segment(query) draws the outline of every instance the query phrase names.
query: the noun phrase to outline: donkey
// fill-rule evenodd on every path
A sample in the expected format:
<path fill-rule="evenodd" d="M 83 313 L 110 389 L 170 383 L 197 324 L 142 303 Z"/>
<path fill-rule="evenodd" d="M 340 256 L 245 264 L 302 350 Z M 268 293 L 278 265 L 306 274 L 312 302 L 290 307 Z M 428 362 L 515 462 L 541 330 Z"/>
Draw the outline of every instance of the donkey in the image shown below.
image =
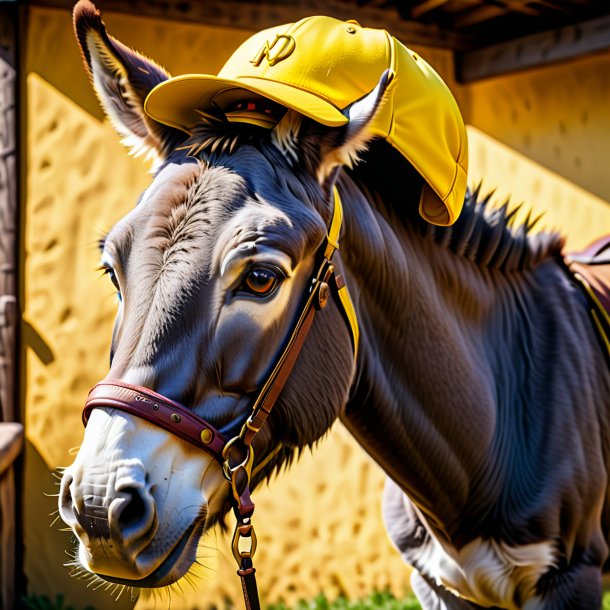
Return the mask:
<path fill-rule="evenodd" d="M 158 158 L 154 179 L 133 210 L 113 227 L 101 244 L 101 263 L 120 296 L 107 379 L 147 389 L 179 404 L 224 432 L 242 424 L 250 411 L 252 394 L 268 376 L 297 319 L 333 215 L 333 189 L 343 201 L 343 231 L 333 262 L 347 282 L 360 329 L 357 350 L 338 299 L 333 296 L 319 312 L 268 421 L 254 440 L 253 488 L 325 434 L 338 417 L 388 476 L 384 497 L 384 520 L 395 547 L 413 568 L 412 586 L 424 609 L 591 610 L 601 607 L 601 575 L 607 557 L 610 520 L 608 498 L 610 374 L 580 291 L 566 273 L 562 262 L 563 238 L 556 233 L 531 233 L 529 221 L 516 226 L 506 208 L 492 208 L 478 191 L 468 193 L 460 219 L 450 228 L 433 227 L 418 216 L 417 204 L 424 179 L 366 130 L 384 100 L 385 78 L 369 96 L 346 111 L 347 125 L 328 128 L 289 110 L 273 129 L 226 123 L 221 115 L 207 114 L 191 136 L 156 122 L 142 111 L 146 94 L 169 74 L 107 35 L 99 15 L 92 7 L 76 16 L 76 31 L 94 88 L 110 120 L 131 145 Z M 59 513 L 79 539 L 78 559 L 84 568 L 109 581 L 135 587 L 162 587 L 188 573 L 202 532 L 224 518 L 231 490 L 215 457 L 156 425 L 109 403 L 90 410 L 83 442 L 74 462 L 62 476 Z"/>

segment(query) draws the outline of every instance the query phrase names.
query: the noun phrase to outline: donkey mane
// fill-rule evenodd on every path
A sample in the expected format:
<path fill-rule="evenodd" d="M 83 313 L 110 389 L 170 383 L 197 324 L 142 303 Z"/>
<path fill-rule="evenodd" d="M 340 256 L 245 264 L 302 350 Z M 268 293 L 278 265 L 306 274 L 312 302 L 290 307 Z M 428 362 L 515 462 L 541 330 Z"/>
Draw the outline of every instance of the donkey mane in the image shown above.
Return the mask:
<path fill-rule="evenodd" d="M 419 231 L 425 236 L 444 246 L 481 267 L 507 272 L 527 270 L 534 267 L 544 260 L 560 256 L 565 243 L 565 237 L 558 232 L 544 230 L 537 233 L 531 232 L 541 219 L 541 215 L 532 218 L 531 208 L 527 213 L 524 220 L 517 223 L 515 220 L 524 207 L 523 203 L 511 208 L 509 200 L 499 206 L 490 202 L 494 192 L 492 191 L 481 197 L 481 182 L 473 192 L 467 191 L 462 211 L 456 223 L 449 227 L 434 226 L 425 221 L 417 219 Z"/>

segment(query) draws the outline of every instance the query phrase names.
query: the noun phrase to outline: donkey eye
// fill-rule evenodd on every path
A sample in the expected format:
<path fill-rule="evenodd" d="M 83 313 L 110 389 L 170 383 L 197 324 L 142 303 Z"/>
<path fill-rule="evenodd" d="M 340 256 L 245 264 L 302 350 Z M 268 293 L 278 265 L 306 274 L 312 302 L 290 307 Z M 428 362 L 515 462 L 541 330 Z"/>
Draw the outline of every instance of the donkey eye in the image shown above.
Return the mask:
<path fill-rule="evenodd" d="M 120 298 L 120 288 L 119 283 L 114 270 L 111 267 L 103 265 L 101 269 L 105 275 L 108 275 L 113 285 L 117 291 Z"/>
<path fill-rule="evenodd" d="M 242 289 L 252 294 L 263 296 L 270 294 L 276 287 L 281 279 L 281 275 L 279 271 L 265 267 L 257 267 L 249 270 L 242 285 Z"/>
<path fill-rule="evenodd" d="M 115 273 L 113 269 L 108 269 L 107 274 L 112 282 L 117 291 L 120 292 L 120 287 Z"/>

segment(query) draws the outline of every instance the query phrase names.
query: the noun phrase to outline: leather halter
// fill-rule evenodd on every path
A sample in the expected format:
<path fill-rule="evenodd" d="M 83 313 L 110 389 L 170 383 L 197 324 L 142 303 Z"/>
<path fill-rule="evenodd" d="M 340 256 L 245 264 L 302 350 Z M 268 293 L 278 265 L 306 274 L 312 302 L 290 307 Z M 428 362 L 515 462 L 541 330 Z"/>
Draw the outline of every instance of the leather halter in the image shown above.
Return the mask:
<path fill-rule="evenodd" d="M 249 487 L 254 457 L 252 446 L 253 439 L 266 421 L 287 381 L 312 325 L 317 311 L 325 307 L 331 293 L 335 293 L 351 333 L 355 359 L 358 350 L 359 330 L 355 311 L 342 275 L 337 273 L 332 263 L 333 254 L 339 247 L 339 237 L 343 220 L 343 209 L 338 191 L 335 186 L 333 213 L 318 269 L 311 279 L 305 304 L 284 349 L 253 404 L 252 409 L 239 434 L 228 440 L 211 424 L 185 407 L 149 389 L 117 380 L 107 379 L 97 384 L 90 392 L 82 414 L 83 423 L 86 427 L 92 409 L 101 407 L 117 409 L 142 418 L 166 430 L 212 455 L 223 467 L 224 474 L 231 484 L 233 507 L 237 521 L 232 547 L 239 569 L 247 610 L 259 608 L 258 597 L 252 560 L 256 546 L 256 538 L 250 519 L 254 509 Z M 245 551 L 240 548 L 240 539 L 250 539 L 250 548 Z"/>
<path fill-rule="evenodd" d="M 83 423 L 86 427 L 92 409 L 100 407 L 114 408 L 142 418 L 164 429 L 206 451 L 222 462 L 222 452 L 227 442 L 225 438 L 212 425 L 181 405 L 157 393 L 143 387 L 134 385 L 118 380 L 106 380 L 97 384 L 90 392 L 82 414 Z"/>

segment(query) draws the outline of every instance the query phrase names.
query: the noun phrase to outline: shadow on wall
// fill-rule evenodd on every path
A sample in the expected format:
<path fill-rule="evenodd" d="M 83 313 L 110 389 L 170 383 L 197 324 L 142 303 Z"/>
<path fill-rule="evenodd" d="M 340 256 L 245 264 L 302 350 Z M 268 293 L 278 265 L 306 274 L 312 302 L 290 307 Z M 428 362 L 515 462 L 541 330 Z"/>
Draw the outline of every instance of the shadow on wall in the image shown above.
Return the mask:
<path fill-rule="evenodd" d="M 55 359 L 54 353 L 49 345 L 39 333 L 36 329 L 34 325 L 27 321 L 23 321 L 21 327 L 21 341 L 24 349 L 31 349 L 42 364 L 47 365 L 51 364 Z"/>

